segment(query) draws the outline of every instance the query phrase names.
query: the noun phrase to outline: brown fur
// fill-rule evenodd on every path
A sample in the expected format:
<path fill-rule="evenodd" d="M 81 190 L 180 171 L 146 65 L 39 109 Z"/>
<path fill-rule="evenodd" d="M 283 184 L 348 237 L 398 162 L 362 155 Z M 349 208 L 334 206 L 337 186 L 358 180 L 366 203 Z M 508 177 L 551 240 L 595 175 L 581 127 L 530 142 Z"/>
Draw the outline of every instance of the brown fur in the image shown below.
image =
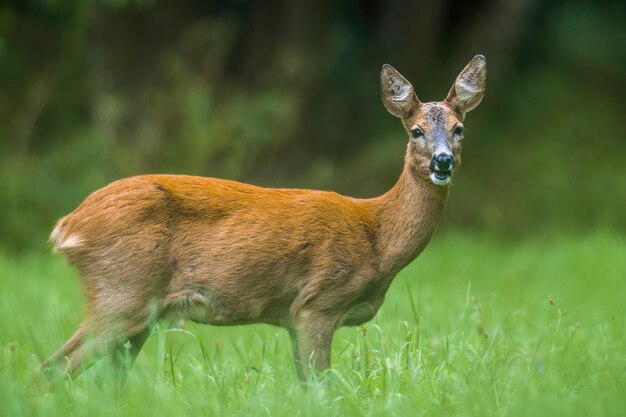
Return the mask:
<path fill-rule="evenodd" d="M 411 139 L 407 148 L 404 169 L 396 185 L 380 198 L 357 199 L 322 191 L 262 188 L 233 181 L 178 175 L 144 175 L 117 181 L 93 193 L 74 211 L 59 221 L 51 237 L 55 246 L 77 270 L 87 298 L 86 317 L 76 334 L 41 366 L 66 365 L 66 370 L 75 376 L 90 359 L 111 353 L 119 359 L 119 353 L 128 351 L 131 364 L 148 335 L 151 322 L 165 316 L 180 317 L 202 323 L 222 325 L 262 322 L 287 327 L 292 337 L 299 378 L 306 379 L 309 364 L 319 371 L 330 367 L 330 349 L 333 332 L 341 325 L 357 325 L 371 319 L 382 304 L 385 293 L 395 275 L 425 248 L 438 224 L 448 195 L 448 186 L 435 186 L 428 177 L 432 149 Z M 465 111 L 452 101 L 421 104 L 413 92 L 412 86 L 391 67 L 385 66 L 381 74 L 383 101 L 392 113 L 401 116 L 407 131 L 417 124 L 427 132 L 438 123 L 450 132 L 459 124 Z M 397 87 L 411 89 L 403 104 L 393 100 Z M 455 156 L 459 156 L 460 144 L 450 139 Z"/>

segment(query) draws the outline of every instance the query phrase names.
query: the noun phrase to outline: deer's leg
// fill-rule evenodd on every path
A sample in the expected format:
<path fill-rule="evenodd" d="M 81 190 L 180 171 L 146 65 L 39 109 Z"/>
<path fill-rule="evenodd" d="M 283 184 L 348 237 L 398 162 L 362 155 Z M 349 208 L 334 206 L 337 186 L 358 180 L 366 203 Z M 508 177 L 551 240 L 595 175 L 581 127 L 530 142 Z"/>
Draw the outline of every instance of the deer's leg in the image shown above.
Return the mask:
<path fill-rule="evenodd" d="M 318 373 L 330 368 L 331 362 L 331 349 L 333 333 L 334 333 L 336 320 L 333 318 L 320 313 L 305 310 L 298 313 L 295 318 L 295 328 L 302 375 L 298 375 L 305 380 L 309 379 L 311 369 Z"/>
<path fill-rule="evenodd" d="M 122 378 L 129 370 L 151 331 L 149 309 L 145 303 L 129 302 L 131 307 L 121 311 L 117 306 L 122 305 L 121 301 L 111 304 L 117 308 L 107 308 L 110 304 L 103 304 L 98 307 L 90 310 L 94 312 L 89 319 L 89 327 L 88 338 L 82 349 L 76 351 L 74 355 L 69 357 L 69 365 L 66 371 L 73 377 L 77 376 L 84 369 L 103 357 L 107 356 L 111 357 L 114 366 Z"/>
<path fill-rule="evenodd" d="M 146 326 L 143 330 L 129 337 L 125 340 L 118 342 L 113 348 L 111 353 L 113 362 L 121 380 L 124 380 L 132 367 L 136 358 L 151 332 L 153 326 Z"/>
<path fill-rule="evenodd" d="M 90 347 L 93 343 L 93 335 L 91 334 L 90 327 L 88 320 L 85 320 L 73 336 L 67 340 L 61 348 L 39 365 L 38 369 L 54 379 L 62 375 L 69 374 L 72 378 L 81 373 L 84 368 L 84 360 L 88 351 L 90 351 Z"/>
<path fill-rule="evenodd" d="M 38 366 L 37 371 L 48 373 L 54 368 L 63 365 L 71 356 L 75 356 L 77 352 L 81 350 L 87 335 L 87 325 L 85 320 L 77 330 L 63 345 L 63 346 Z"/>
<path fill-rule="evenodd" d="M 295 366 L 298 378 L 301 382 L 306 380 L 306 373 L 305 366 L 302 362 L 299 349 L 298 342 L 297 332 L 293 329 L 289 329 L 289 334 L 291 342 L 294 361 Z"/>
<path fill-rule="evenodd" d="M 139 325 L 130 320 L 120 319 L 115 325 L 104 326 L 100 323 L 91 326 L 86 340 L 79 349 L 76 349 L 68 355 L 62 370 L 73 378 L 77 376 L 94 363 L 103 357 L 111 355 L 115 369 L 123 378 L 132 365 L 136 357 L 148 336 L 150 331 L 147 323 Z"/>
<path fill-rule="evenodd" d="M 85 320 L 75 334 L 55 353 L 40 365 L 39 369 L 44 371 L 57 366 L 63 374 L 68 374 L 73 378 L 77 377 L 82 371 L 104 356 L 112 354 L 114 363 L 118 369 L 122 369 L 122 376 L 129 369 L 148 336 L 150 332 L 149 321 L 146 314 L 134 312 L 127 312 L 123 314 L 106 315 L 100 314 L 93 315 Z"/>

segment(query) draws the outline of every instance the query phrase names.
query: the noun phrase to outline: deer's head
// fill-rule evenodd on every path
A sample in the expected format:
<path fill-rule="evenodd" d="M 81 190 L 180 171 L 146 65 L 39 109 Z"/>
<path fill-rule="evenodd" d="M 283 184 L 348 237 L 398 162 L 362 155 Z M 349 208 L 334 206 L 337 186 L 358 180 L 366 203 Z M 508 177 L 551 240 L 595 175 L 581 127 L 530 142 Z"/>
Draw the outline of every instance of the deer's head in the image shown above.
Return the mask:
<path fill-rule="evenodd" d="M 389 65 L 384 65 L 381 71 L 381 92 L 384 105 L 391 114 L 402 119 L 403 124 L 409 135 L 409 141 L 406 158 L 412 172 L 416 175 L 430 180 L 435 184 L 443 186 L 448 184 L 454 171 L 460 166 L 461 160 L 460 155 L 464 130 L 462 122 L 466 113 L 478 106 L 484 94 L 486 82 L 486 61 L 483 55 L 476 55 L 459 74 L 445 99 L 439 102 L 421 103 L 417 97 L 413 87 L 399 72 Z"/>

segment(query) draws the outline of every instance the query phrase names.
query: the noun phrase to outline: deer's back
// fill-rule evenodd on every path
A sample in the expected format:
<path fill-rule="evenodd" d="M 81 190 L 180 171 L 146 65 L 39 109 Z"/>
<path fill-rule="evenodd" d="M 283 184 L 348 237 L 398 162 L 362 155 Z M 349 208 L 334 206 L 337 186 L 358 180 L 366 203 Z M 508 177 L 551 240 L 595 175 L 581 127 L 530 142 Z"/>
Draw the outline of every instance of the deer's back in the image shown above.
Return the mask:
<path fill-rule="evenodd" d="M 358 294 L 374 272 L 376 263 L 374 226 L 370 211 L 359 201 L 328 192 L 287 189 L 268 189 L 226 180 L 187 176 L 151 175 L 128 178 L 115 182 L 93 193 L 72 213 L 60 220 L 52 236 L 56 249 L 65 253 L 71 263 L 78 268 L 89 292 L 108 293 L 135 291 L 169 303 L 211 296 L 220 307 L 224 323 L 265 319 L 279 322 L 287 309 L 299 296 L 303 304 L 323 290 Z"/>

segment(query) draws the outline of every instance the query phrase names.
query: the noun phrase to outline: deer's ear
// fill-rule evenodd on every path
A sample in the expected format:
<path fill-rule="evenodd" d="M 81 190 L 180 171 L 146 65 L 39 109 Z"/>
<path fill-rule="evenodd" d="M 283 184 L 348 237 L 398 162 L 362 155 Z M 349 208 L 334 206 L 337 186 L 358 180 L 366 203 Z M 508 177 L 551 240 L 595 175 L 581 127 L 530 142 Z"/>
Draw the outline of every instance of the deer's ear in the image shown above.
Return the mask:
<path fill-rule="evenodd" d="M 416 96 L 412 86 L 396 69 L 386 63 L 382 68 L 380 77 L 381 79 L 381 95 L 383 103 L 389 112 L 396 117 L 406 117 L 412 113 L 420 104 Z"/>
<path fill-rule="evenodd" d="M 445 100 L 453 107 L 464 117 L 466 113 L 472 110 L 479 105 L 484 95 L 486 84 L 486 79 L 487 71 L 486 60 L 483 55 L 476 55 L 461 72 L 456 79 Z"/>

